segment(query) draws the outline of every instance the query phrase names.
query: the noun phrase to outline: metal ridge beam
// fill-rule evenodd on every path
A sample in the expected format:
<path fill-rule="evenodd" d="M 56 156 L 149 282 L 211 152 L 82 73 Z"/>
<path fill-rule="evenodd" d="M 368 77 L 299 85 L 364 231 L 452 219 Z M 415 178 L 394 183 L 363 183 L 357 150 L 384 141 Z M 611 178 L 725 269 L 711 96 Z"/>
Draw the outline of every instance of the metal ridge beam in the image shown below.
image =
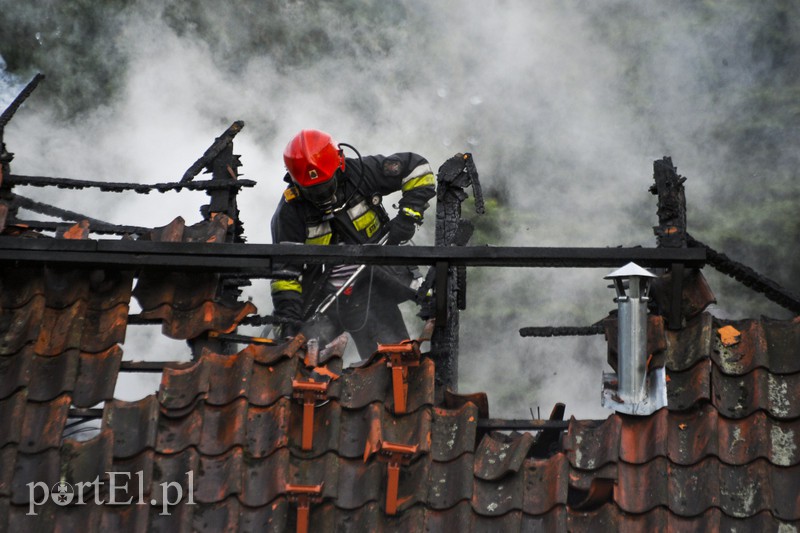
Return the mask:
<path fill-rule="evenodd" d="M 702 267 L 706 260 L 706 250 L 701 248 L 561 248 L 466 246 L 462 247 L 345 245 L 341 246 L 323 246 L 280 244 L 198 243 L 174 243 L 114 240 L 23 239 L 16 237 L 0 237 L 0 264 L 26 263 L 68 266 L 115 267 L 133 269 L 179 269 L 227 272 L 271 272 L 273 263 L 431 265 L 442 262 L 455 266 L 527 267 L 562 267 L 581 268 L 618 267 L 632 261 L 644 267 L 669 267 L 678 262 L 690 267 Z"/>

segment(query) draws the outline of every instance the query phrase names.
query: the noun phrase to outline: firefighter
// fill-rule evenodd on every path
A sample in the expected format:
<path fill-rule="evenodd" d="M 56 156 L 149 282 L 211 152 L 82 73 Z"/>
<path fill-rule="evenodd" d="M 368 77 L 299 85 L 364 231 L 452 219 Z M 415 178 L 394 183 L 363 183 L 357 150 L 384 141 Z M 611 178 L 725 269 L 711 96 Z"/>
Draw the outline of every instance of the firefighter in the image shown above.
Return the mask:
<path fill-rule="evenodd" d="M 288 183 L 272 220 L 272 238 L 274 243 L 297 243 L 324 245 L 378 243 L 387 235 L 386 244 L 397 245 L 410 240 L 421 223 L 429 201 L 435 194 L 435 179 L 428 160 L 415 153 L 361 156 L 355 148 L 346 144 L 337 145 L 327 133 L 316 130 L 303 130 L 291 139 L 284 151 L 284 161 L 288 172 L 283 179 Z M 325 297 L 339 290 L 359 265 L 307 265 L 303 268 L 290 266 L 282 278 L 271 281 L 271 290 L 275 317 L 282 320 L 278 326 L 277 338 L 293 337 L 301 330 L 301 323 L 306 322 L 304 333 L 308 337 L 318 337 L 322 346 L 346 330 L 352 336 L 362 360 L 372 354 L 379 344 L 394 343 L 410 338 L 398 305 L 413 293 L 410 288 L 415 269 L 394 267 L 388 276 L 386 267 L 367 267 L 327 310 L 323 321 L 314 320 L 315 327 L 309 332 L 308 320 Z M 383 205 L 383 196 L 401 191 L 397 214 L 390 218 Z M 345 158 L 343 150 L 345 146 L 353 150 L 358 158 Z"/>

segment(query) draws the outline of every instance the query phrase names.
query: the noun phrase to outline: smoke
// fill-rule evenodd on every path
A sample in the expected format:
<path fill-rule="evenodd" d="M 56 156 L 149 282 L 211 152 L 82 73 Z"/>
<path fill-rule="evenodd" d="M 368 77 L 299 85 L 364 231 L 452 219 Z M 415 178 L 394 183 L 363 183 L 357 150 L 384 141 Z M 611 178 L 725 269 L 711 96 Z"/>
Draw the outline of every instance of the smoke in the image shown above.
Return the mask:
<path fill-rule="evenodd" d="M 686 183 L 690 231 L 704 241 L 703 232 L 719 226 L 734 231 L 719 197 L 734 198 L 733 181 L 745 155 L 735 152 L 731 125 L 773 64 L 753 49 L 753 25 L 764 24 L 764 8 L 748 3 L 697 5 L 674 2 L 534 3 L 516 0 L 373 3 L 357 0 L 349 2 L 292 1 L 257 9 L 243 3 L 192 2 L 181 8 L 155 2 L 118 11 L 87 40 L 83 68 L 69 83 L 91 85 L 97 78 L 92 68 L 116 69 L 113 83 L 84 87 L 96 100 L 65 119 L 61 63 L 46 63 L 42 53 L 12 75 L 0 69 L 0 104 L 7 104 L 35 71 L 43 70 L 47 78 L 6 129 L 5 141 L 16 155 L 11 168 L 18 174 L 151 183 L 177 180 L 223 130 L 240 118 L 247 124 L 233 144 L 242 157 L 244 177 L 258 181 L 256 188 L 241 193 L 239 205 L 249 243 L 270 243 L 269 220 L 283 188 L 282 147 L 301 128 L 320 128 L 367 154 L 413 151 L 426 155 L 435 168 L 456 152 L 472 152 L 486 193 L 508 205 L 487 223 L 499 237 L 486 244 L 526 246 L 654 246 L 655 198 L 649 192 L 653 160 L 671 155 Z M 590 325 L 614 306 L 599 269 L 470 269 L 468 310 L 462 313 L 461 391 L 487 391 L 494 416 L 523 417 L 539 405 L 546 413 L 555 402 L 566 402 L 569 415 L 601 418 L 608 413 L 599 407 L 601 371 L 607 370 L 603 337 L 568 339 L 522 339 L 516 330 L 531 325 Z M 109 222 L 146 226 L 163 226 L 179 215 L 194 223 L 206 198 L 202 193 L 136 195 L 22 188 L 17 192 Z M 181 349 L 172 342 L 160 351 L 152 339 L 128 338 L 125 357 L 165 358 Z M 57 46 L 62 34 L 53 30 L 38 42 L 60 49 L 60 61 L 74 63 L 82 50 Z M 786 168 L 797 163 L 797 132 L 771 159 Z M 3 14 L 35 33 L 37 13 L 8 5 Z M 260 282 L 246 292 L 264 315 L 272 310 L 266 286 Z M 765 204 L 787 190 L 767 188 Z M 751 256 L 753 267 L 770 264 L 760 255 Z M 417 242 L 431 244 L 431 226 Z M 422 324 L 409 323 L 413 334 Z"/>

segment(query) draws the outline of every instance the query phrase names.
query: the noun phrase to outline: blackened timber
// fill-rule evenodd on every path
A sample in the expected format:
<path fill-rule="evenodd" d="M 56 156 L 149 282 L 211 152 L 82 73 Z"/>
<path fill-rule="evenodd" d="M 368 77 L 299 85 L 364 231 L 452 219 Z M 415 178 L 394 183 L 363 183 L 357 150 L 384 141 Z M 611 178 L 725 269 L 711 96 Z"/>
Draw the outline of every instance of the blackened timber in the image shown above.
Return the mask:
<path fill-rule="evenodd" d="M 234 181 L 213 179 L 187 182 L 169 182 L 150 184 L 144 183 L 96 181 L 68 178 L 35 176 L 11 174 L 6 176 L 7 183 L 11 185 L 42 187 L 55 187 L 65 189 L 81 189 L 94 188 L 104 192 L 132 192 L 142 194 L 148 194 L 153 191 L 164 193 L 171 191 L 179 192 L 184 189 L 194 191 L 210 191 L 222 189 L 254 187 L 256 183 L 254 180 L 238 179 Z"/>
<path fill-rule="evenodd" d="M 0 116 L 0 131 L 1 133 L 19 108 L 32 93 L 38 85 L 45 77 L 42 73 L 37 73 L 34 77 L 3 112 Z M 2 140 L 2 135 L 0 135 L 0 140 Z"/>
<path fill-rule="evenodd" d="M 122 361 L 120 364 L 120 371 L 129 372 L 148 372 L 157 373 L 162 372 L 165 368 L 180 369 L 187 368 L 193 364 L 192 362 L 164 361 Z"/>
<path fill-rule="evenodd" d="M 436 275 L 435 292 L 436 322 L 431 341 L 431 357 L 435 360 L 437 396 L 446 390 L 457 391 L 458 385 L 459 310 L 466 299 L 466 268 L 462 265 L 457 266 L 438 260 L 435 266 Z M 471 154 L 457 154 L 445 162 L 439 169 L 437 175 L 437 198 L 435 236 L 435 244 L 440 248 L 465 246 L 474 228 L 468 221 L 462 220 L 461 213 L 462 202 L 468 197 L 465 188 L 472 186 L 475 197 L 476 210 L 480 213 L 484 212 L 483 202 L 476 168 Z"/>
<path fill-rule="evenodd" d="M 800 313 L 800 295 L 783 287 L 773 280 L 762 275 L 743 264 L 731 259 L 726 255 L 693 238 L 691 235 L 687 235 L 689 247 L 706 250 L 708 258 L 708 264 L 720 272 L 738 281 L 744 285 L 762 294 L 770 300 L 795 313 Z"/>
<path fill-rule="evenodd" d="M 604 326 L 596 325 L 591 326 L 578 327 L 570 326 L 555 326 L 533 327 L 525 327 L 518 330 L 521 337 L 545 337 L 568 336 L 585 336 L 600 335 L 604 334 Z"/>
<path fill-rule="evenodd" d="M 530 431 L 541 430 L 567 430 L 571 421 L 567 420 L 521 419 L 496 419 L 491 418 L 487 419 L 478 419 L 478 429 L 499 431 L 506 430 Z"/>
<path fill-rule="evenodd" d="M 225 132 L 219 136 L 205 152 L 203 156 L 196 161 L 184 174 L 181 179 L 182 183 L 190 182 L 199 173 L 210 165 L 224 150 L 230 146 L 235 136 L 241 131 L 244 126 L 244 122 L 240 120 L 236 120 Z"/>
<path fill-rule="evenodd" d="M 74 240 L 43 238 L 34 239 L 0 236 L 0 263 L 42 263 L 68 265 L 91 265 L 95 268 L 118 267 L 145 269 L 182 269 L 223 272 L 246 272 L 252 275 L 262 274 L 272 276 L 271 265 L 274 260 L 284 263 L 331 264 L 433 265 L 440 261 L 450 266 L 607 268 L 622 266 L 632 261 L 649 268 L 666 268 L 679 262 L 690 268 L 701 268 L 706 262 L 706 248 L 569 248 L 469 246 L 459 247 L 435 246 L 384 246 L 354 245 L 328 246 L 271 244 L 160 242 L 121 240 Z"/>

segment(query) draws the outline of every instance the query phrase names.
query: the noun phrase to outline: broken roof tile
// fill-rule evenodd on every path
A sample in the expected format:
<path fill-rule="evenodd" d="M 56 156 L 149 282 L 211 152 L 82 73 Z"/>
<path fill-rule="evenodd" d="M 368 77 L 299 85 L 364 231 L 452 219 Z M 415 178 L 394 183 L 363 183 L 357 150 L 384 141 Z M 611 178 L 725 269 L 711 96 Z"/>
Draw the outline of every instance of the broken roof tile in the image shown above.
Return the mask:
<path fill-rule="evenodd" d="M 183 235 L 186 227 L 184 218 L 179 216 L 164 226 L 154 228 L 144 235 L 141 239 L 156 242 L 181 242 L 183 239 Z"/>
<path fill-rule="evenodd" d="M 444 390 L 444 396 L 442 406 L 448 409 L 459 409 L 465 405 L 470 403 L 476 406 L 478 410 L 478 418 L 489 418 L 489 407 L 487 394 L 482 392 L 467 394 L 459 394 L 449 390 Z"/>
<path fill-rule="evenodd" d="M 114 434 L 114 445 L 113 454 L 115 458 L 128 458 L 138 454 L 148 448 L 155 449 L 156 436 L 160 429 L 158 425 L 159 413 L 159 407 L 155 396 L 150 395 L 140 400 L 132 402 L 114 400 L 105 404 L 104 408 L 103 425 Z"/>
<path fill-rule="evenodd" d="M 600 424 L 590 421 L 581 421 L 571 417 L 568 428 L 563 440 L 563 445 L 571 464 L 576 468 L 587 470 L 596 470 L 609 463 L 616 464 L 619 455 L 621 418 L 617 416 L 611 416 Z"/>
<path fill-rule="evenodd" d="M 159 403 L 166 409 L 183 409 L 195 402 L 199 397 L 204 397 L 208 390 L 208 379 L 209 369 L 203 357 L 192 364 L 181 368 L 167 367 L 163 370 L 158 396 Z"/>
<path fill-rule="evenodd" d="M 207 243 L 224 242 L 227 230 L 234 221 L 224 213 L 219 213 L 212 213 L 210 219 L 201 221 L 190 226 L 185 227 L 182 242 L 203 242 Z"/>
<path fill-rule="evenodd" d="M 89 238 L 89 220 L 84 219 L 65 229 L 60 228 L 57 230 L 56 237 L 71 240 L 84 240 Z"/>
<path fill-rule="evenodd" d="M 256 306 L 249 302 L 239 303 L 232 307 L 222 303 L 211 301 L 205 301 L 197 307 L 188 310 L 178 309 L 166 304 L 141 312 L 140 317 L 147 319 L 162 319 L 162 334 L 174 339 L 188 339 L 195 338 L 207 331 L 217 331 L 223 333 L 228 333 L 234 330 L 245 317 L 257 312 Z"/>
<path fill-rule="evenodd" d="M 617 463 L 607 463 L 593 470 L 583 470 L 571 467 L 569 474 L 569 487 L 567 504 L 574 510 L 588 510 L 593 509 L 604 502 L 612 500 L 613 486 L 617 477 Z"/>
<path fill-rule="evenodd" d="M 107 473 L 111 472 L 112 458 L 112 453 L 114 445 L 112 432 L 106 429 L 101 431 L 91 439 L 84 441 L 79 441 L 66 438 L 61 448 L 61 478 L 74 486 L 78 482 L 91 482 L 97 478 L 103 481 L 107 481 Z"/>
<path fill-rule="evenodd" d="M 271 365 L 277 363 L 278 360 L 284 358 L 291 358 L 296 356 L 302 351 L 304 343 L 306 342 L 305 337 L 301 334 L 298 335 L 284 343 L 280 344 L 251 344 L 246 346 L 241 353 L 245 353 L 252 357 L 255 362 L 265 365 Z"/>
<path fill-rule="evenodd" d="M 512 438 L 498 432 L 493 432 L 483 437 L 475 453 L 475 460 L 474 473 L 476 478 L 489 481 L 495 481 L 505 477 L 510 473 L 518 472 L 528 453 L 533 444 L 534 438 L 530 433 L 524 433 L 518 438 Z"/>

